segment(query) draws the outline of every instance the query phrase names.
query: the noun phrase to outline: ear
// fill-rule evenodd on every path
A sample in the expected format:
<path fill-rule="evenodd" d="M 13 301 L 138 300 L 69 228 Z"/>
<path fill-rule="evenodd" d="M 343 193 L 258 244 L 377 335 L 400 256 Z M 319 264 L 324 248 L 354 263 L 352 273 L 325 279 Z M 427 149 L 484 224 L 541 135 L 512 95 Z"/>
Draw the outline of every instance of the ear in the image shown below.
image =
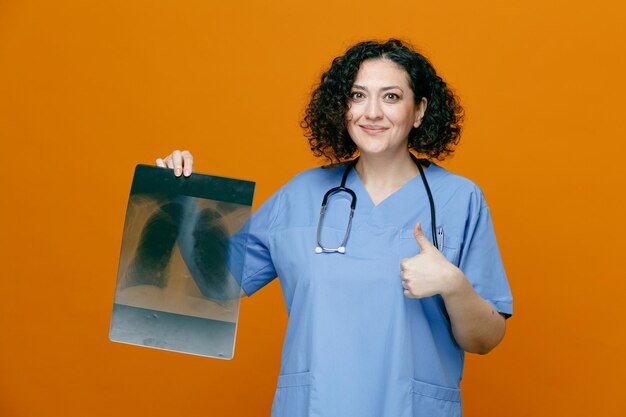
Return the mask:
<path fill-rule="evenodd" d="M 420 126 L 424 116 L 427 106 L 427 99 L 423 96 L 420 102 L 417 106 L 416 105 L 414 127 L 417 128 Z"/>

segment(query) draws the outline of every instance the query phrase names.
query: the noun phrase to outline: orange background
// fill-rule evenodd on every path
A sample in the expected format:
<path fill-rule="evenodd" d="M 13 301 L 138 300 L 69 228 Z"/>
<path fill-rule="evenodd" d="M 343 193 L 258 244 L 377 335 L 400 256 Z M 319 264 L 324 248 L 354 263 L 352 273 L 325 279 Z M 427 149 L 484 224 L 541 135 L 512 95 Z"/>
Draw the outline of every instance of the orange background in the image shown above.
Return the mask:
<path fill-rule="evenodd" d="M 107 338 L 125 210 L 135 163 L 149 163 L 177 148 L 193 150 L 199 172 L 256 180 L 255 207 L 296 173 L 316 164 L 298 126 L 309 92 L 331 59 L 357 40 L 395 36 L 409 40 L 419 47 L 460 95 L 468 115 L 461 147 L 445 167 L 476 181 L 487 195 L 515 300 L 515 311 L 502 344 L 488 356 L 468 355 L 463 387 L 465 416 L 626 416 L 623 378 L 626 373 L 626 332 L 621 315 L 625 291 L 624 256 L 625 125 L 623 100 L 626 92 L 625 5 L 618 0 L 560 2 L 540 0 L 502 2 L 449 0 L 425 2 L 391 0 L 350 2 L 269 0 L 253 2 L 170 1 L 55 1 L 1 0 L 0 5 L 0 137 L 2 142 L 0 324 L 0 415 L 4 417 L 49 416 L 269 416 L 287 315 L 276 281 L 242 304 L 235 360 L 223 361 L 112 343 Z"/>

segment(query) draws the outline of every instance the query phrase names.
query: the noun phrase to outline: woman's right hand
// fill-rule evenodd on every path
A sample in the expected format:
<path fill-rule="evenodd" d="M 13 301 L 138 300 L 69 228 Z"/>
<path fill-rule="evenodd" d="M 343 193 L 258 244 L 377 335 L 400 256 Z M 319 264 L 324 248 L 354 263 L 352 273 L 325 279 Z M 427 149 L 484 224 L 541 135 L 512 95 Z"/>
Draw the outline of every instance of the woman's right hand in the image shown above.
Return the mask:
<path fill-rule="evenodd" d="M 190 176 L 193 170 L 193 156 L 189 151 L 185 150 L 183 151 L 175 150 L 169 155 L 164 158 L 156 158 L 156 165 L 164 168 L 166 167 L 174 170 L 174 175 L 178 177 L 182 174 L 186 177 Z"/>

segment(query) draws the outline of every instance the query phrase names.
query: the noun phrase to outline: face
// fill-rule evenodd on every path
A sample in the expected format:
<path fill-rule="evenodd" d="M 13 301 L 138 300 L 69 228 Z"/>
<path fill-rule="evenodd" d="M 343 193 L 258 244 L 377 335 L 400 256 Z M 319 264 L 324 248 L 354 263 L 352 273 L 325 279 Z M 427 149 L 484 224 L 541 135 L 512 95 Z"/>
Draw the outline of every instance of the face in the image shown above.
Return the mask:
<path fill-rule="evenodd" d="M 407 72 L 400 66 L 392 61 L 384 59 L 365 60 L 360 67 L 351 90 L 349 108 L 346 117 L 347 130 L 362 156 L 373 155 L 394 155 L 406 152 L 408 144 L 408 135 L 412 128 L 419 127 L 426 108 L 426 98 L 416 105 Z"/>

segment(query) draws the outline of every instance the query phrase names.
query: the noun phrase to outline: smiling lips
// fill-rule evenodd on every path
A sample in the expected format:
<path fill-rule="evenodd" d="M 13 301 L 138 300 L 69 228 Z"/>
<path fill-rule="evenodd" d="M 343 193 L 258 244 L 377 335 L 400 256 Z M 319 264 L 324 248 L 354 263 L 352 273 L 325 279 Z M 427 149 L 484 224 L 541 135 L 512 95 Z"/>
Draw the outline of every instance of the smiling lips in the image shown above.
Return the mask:
<path fill-rule="evenodd" d="M 373 134 L 379 133 L 387 130 L 389 128 L 377 125 L 359 125 L 359 127 L 363 130 L 368 133 Z"/>

